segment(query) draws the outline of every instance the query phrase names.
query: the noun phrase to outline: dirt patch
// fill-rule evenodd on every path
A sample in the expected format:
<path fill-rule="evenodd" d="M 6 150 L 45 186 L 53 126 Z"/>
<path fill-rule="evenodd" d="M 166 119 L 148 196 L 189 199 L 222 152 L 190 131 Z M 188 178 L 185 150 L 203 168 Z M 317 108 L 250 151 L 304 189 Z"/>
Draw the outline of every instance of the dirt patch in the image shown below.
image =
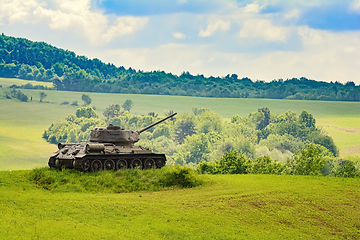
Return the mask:
<path fill-rule="evenodd" d="M 356 146 L 354 146 L 346 148 L 342 150 L 340 155 L 343 156 L 352 156 L 360 154 L 360 145 Z"/>
<path fill-rule="evenodd" d="M 339 127 L 333 126 L 327 126 L 329 125 L 325 126 L 325 127 L 334 128 L 339 130 L 348 132 L 353 133 L 360 133 L 360 129 L 355 128 L 349 129 L 347 129 Z"/>

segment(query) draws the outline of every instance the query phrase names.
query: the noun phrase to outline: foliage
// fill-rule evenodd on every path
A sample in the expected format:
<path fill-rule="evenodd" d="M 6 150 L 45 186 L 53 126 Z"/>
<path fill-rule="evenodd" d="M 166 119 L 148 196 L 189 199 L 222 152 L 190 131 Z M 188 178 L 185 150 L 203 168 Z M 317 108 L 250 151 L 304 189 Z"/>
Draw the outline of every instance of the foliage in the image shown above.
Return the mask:
<path fill-rule="evenodd" d="M 164 167 L 161 169 L 141 170 L 137 169 L 129 169 L 121 171 L 106 171 L 89 173 L 85 173 L 74 170 L 65 169 L 61 171 L 56 169 L 42 168 L 37 168 L 29 172 L 28 177 L 29 180 L 42 188 L 54 192 L 82 192 L 95 193 L 100 192 L 115 193 L 141 191 L 157 191 L 165 189 L 180 188 L 189 188 L 198 186 L 204 183 L 196 173 L 191 169 L 187 167 L 176 166 L 174 167 Z"/>
<path fill-rule="evenodd" d="M 126 99 L 122 106 L 122 108 L 126 111 L 130 112 L 131 109 L 133 105 L 133 101 L 129 99 Z"/>
<path fill-rule="evenodd" d="M 250 173 L 251 169 L 251 161 L 247 159 L 246 159 L 244 155 L 239 155 L 237 151 L 232 150 L 228 153 L 226 153 L 221 157 L 220 161 L 216 161 L 211 163 L 204 161 L 197 165 L 197 170 L 199 173 L 222 174 L 243 174 Z"/>
<path fill-rule="evenodd" d="M 13 98 L 17 98 L 19 100 L 23 102 L 27 102 L 28 100 L 28 96 L 24 94 L 19 90 L 17 90 L 14 88 L 12 88 L 9 94 L 6 94 L 6 98 L 10 99 Z"/>
<path fill-rule="evenodd" d="M 112 64 L 106 64 L 97 59 L 89 59 L 84 56 L 78 56 L 73 52 L 57 48 L 43 42 L 33 42 L 23 38 L 18 38 L 0 35 L 0 77 L 13 77 L 30 80 L 45 81 L 52 81 L 57 90 L 114 93 L 142 94 L 180 95 L 206 97 L 235 98 L 264 98 L 279 99 L 351 101 L 360 101 L 360 86 L 356 86 L 354 82 L 343 84 L 336 81 L 330 83 L 308 79 L 304 77 L 287 79 L 280 79 L 269 82 L 260 81 L 253 81 L 247 77 L 239 78 L 237 74 L 230 73 L 223 77 L 205 77 L 201 74 L 193 75 L 188 72 L 183 72 L 180 76 L 162 71 L 155 71 L 145 72 L 141 70 L 126 69 L 122 66 L 117 67 Z M 259 127 L 267 124 L 265 120 Z"/>
<path fill-rule="evenodd" d="M 89 106 L 91 104 L 92 100 L 89 95 L 85 94 L 83 94 L 82 97 L 82 101 L 84 102 L 84 106 Z"/>
<path fill-rule="evenodd" d="M 86 118 L 98 118 L 98 115 L 96 113 L 93 109 L 94 108 L 88 107 L 80 107 L 82 108 L 78 108 L 76 112 L 76 117 L 79 118 L 83 117 Z"/>
<path fill-rule="evenodd" d="M 109 106 L 108 106 L 103 113 L 103 114 L 106 118 L 108 121 L 111 117 L 112 118 L 120 116 L 121 112 L 120 114 L 120 105 L 118 104 L 113 104 Z"/>
<path fill-rule="evenodd" d="M 88 141 L 90 137 L 90 133 L 92 129 L 97 126 L 105 126 L 105 122 L 99 119 L 94 110 L 90 107 L 82 107 L 76 110 L 76 116 L 70 115 L 64 120 L 59 120 L 54 123 L 52 123 L 50 127 L 44 131 L 43 136 L 44 139 L 53 144 L 56 144 L 60 142 L 75 142 Z"/>
<path fill-rule="evenodd" d="M 299 151 L 295 152 L 295 153 L 292 158 L 289 158 L 286 164 L 286 166 L 285 173 L 289 174 L 300 175 L 319 175 L 321 174 L 321 170 L 323 169 L 325 165 L 325 161 L 324 157 L 320 154 L 318 149 L 316 145 L 314 144 L 309 144 L 304 148 Z"/>
<path fill-rule="evenodd" d="M 40 102 L 44 101 L 42 100 L 45 99 L 47 96 L 48 95 L 44 92 L 40 92 L 39 94 L 40 98 Z"/>
<path fill-rule="evenodd" d="M 177 121 L 176 123 L 175 132 L 175 138 L 177 142 L 177 143 L 182 144 L 187 136 L 191 136 L 196 133 L 195 125 L 194 121 L 190 118 L 185 118 L 187 119 Z"/>
<path fill-rule="evenodd" d="M 212 168 L 211 172 L 232 173 L 251 173 L 250 162 L 254 164 L 254 173 L 270 172 L 274 174 L 281 172 L 280 165 L 274 162 L 268 163 L 269 157 L 283 162 L 294 153 L 297 153 L 288 164 L 286 169 L 291 174 L 300 174 L 297 168 L 305 167 L 300 164 L 301 160 L 307 159 L 309 155 L 304 157 L 298 156 L 301 149 L 313 142 L 309 140 L 325 138 L 321 132 L 312 124 L 316 121 L 304 110 L 298 118 L 295 113 L 289 112 L 278 116 L 270 115 L 270 109 L 262 108 L 246 117 L 234 115 L 229 123 L 218 114 L 209 110 L 194 111 L 198 114 L 181 113 L 174 121 L 166 121 L 141 133 L 139 145 L 150 148 L 153 152 L 164 153 L 168 156 L 168 165 L 187 165 L 196 167 L 202 161 L 213 162 L 217 159 L 221 159 L 218 165 L 204 166 Z M 108 116 L 107 123 L 99 119 L 93 108 L 85 107 L 77 109 L 76 116 L 70 115 L 63 121 L 59 120 L 48 128 L 42 136 L 51 143 L 65 142 L 88 141 L 91 129 L 96 126 L 104 126 L 109 123 L 130 130 L 139 130 L 163 118 L 159 116 L 135 116 L 127 111 L 119 114 L 120 105 L 111 105 L 104 111 L 104 116 Z M 265 110 L 269 123 L 264 129 L 257 129 L 259 125 L 259 117 L 263 120 L 264 114 Z M 324 171 L 322 168 L 314 170 L 316 173 L 331 174 L 332 166 L 328 165 Z M 269 133 L 257 144 L 258 133 L 265 130 Z M 327 157 L 325 161 L 327 165 L 332 163 Z M 306 125 L 306 119 L 310 119 L 310 125 Z M 263 170 L 265 164 L 269 170 Z M 326 152 L 331 155 L 331 148 Z M 306 172 L 301 174 L 315 174 Z M 333 143 L 329 145 L 337 147 Z"/>
<path fill-rule="evenodd" d="M 264 157 L 260 157 L 254 160 L 251 166 L 251 170 L 249 172 L 253 174 L 281 174 L 284 169 L 284 165 L 279 162 L 275 160 L 273 160 L 268 156 L 262 156 Z"/>
<path fill-rule="evenodd" d="M 342 160 L 333 168 L 333 172 L 334 176 L 339 177 L 352 178 L 357 176 L 360 177 L 360 173 L 356 171 L 355 163 L 352 161 L 346 160 Z"/>
<path fill-rule="evenodd" d="M 235 149 L 235 151 L 231 150 L 229 153 L 225 153 L 221 158 L 219 162 L 219 167 L 222 174 L 244 174 L 249 173 L 251 165 L 250 160 L 246 159 L 244 155 L 238 155 L 238 153 Z"/>

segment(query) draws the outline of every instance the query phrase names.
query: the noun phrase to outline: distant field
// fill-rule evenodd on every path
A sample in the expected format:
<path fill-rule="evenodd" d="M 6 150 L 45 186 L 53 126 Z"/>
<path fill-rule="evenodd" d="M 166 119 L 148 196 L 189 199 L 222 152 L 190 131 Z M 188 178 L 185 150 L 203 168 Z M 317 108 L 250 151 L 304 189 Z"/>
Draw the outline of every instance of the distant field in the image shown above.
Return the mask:
<path fill-rule="evenodd" d="M 225 175 L 203 176 L 209 184 L 191 189 L 169 190 L 156 192 L 140 192 L 121 194 L 95 193 L 53 192 L 37 187 L 27 180 L 28 171 L 0 172 L 0 235 L 2 239 L 360 239 L 360 187 L 358 179 L 348 179 L 329 177 L 258 175 Z"/>
<path fill-rule="evenodd" d="M 245 116 L 261 107 L 268 107 L 272 113 L 280 114 L 290 110 L 294 111 L 298 114 L 305 110 L 314 115 L 317 120 L 317 125 L 322 127 L 331 136 L 339 147 L 341 156 L 349 156 L 360 155 L 360 102 L 301 101 L 297 100 L 242 99 L 210 98 L 205 98 L 174 96 L 144 95 L 92 93 L 86 93 L 92 98 L 91 106 L 95 106 L 100 117 L 107 106 L 117 103 L 121 105 L 126 99 L 131 99 L 134 103 L 131 113 L 142 115 L 153 112 L 163 115 L 165 111 L 172 110 L 179 113 L 184 112 L 191 112 L 193 107 L 202 108 L 207 108 L 219 113 L 225 118 L 229 118 L 235 114 Z M 39 103 L 39 93 L 43 90 L 21 90 L 26 94 L 33 97 L 33 101 L 25 103 L 15 100 L 6 99 L 2 89 L 14 81 L 15 84 L 22 85 L 28 83 L 18 79 L 8 79 L 0 78 L 0 100 L 0 170 L 19 169 L 28 169 L 38 166 L 43 166 L 47 164 L 48 155 L 54 151 L 56 147 L 45 142 L 42 138 L 43 131 L 50 126 L 50 124 L 58 119 L 64 119 L 67 115 L 75 113 L 77 107 L 60 104 L 66 101 L 70 103 L 77 100 L 80 106 L 82 92 L 44 91 L 48 95 L 44 103 Z"/>

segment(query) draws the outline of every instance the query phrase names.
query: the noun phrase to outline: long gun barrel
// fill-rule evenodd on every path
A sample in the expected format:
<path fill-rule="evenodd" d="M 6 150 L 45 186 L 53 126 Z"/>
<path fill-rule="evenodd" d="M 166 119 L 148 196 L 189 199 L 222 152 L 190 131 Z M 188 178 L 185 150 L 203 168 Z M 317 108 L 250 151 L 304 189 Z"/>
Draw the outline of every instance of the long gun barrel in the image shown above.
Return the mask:
<path fill-rule="evenodd" d="M 166 117 L 165 118 L 158 121 L 142 129 L 137 131 L 139 133 L 141 133 L 154 126 L 172 117 L 176 115 L 178 113 L 174 113 Z"/>

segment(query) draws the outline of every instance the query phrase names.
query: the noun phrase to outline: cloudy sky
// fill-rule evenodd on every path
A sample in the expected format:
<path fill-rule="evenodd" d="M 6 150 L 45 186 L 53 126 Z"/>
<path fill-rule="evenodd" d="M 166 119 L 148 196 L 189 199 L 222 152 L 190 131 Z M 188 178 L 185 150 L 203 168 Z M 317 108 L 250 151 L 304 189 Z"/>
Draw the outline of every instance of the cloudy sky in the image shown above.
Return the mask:
<path fill-rule="evenodd" d="M 178 74 L 188 70 L 192 75 L 219 76 L 235 73 L 242 77 L 246 77 L 268 81 L 281 78 L 303 77 L 324 81 L 339 81 L 344 83 L 351 80 L 360 85 L 360 0 L 290 0 L 257 0 L 130 0 L 0 0 L 0 30 L 6 35 L 26 38 L 33 41 L 44 41 L 54 46 L 73 51 L 77 54 L 99 59 L 108 63 L 144 71 L 161 70 Z"/>

